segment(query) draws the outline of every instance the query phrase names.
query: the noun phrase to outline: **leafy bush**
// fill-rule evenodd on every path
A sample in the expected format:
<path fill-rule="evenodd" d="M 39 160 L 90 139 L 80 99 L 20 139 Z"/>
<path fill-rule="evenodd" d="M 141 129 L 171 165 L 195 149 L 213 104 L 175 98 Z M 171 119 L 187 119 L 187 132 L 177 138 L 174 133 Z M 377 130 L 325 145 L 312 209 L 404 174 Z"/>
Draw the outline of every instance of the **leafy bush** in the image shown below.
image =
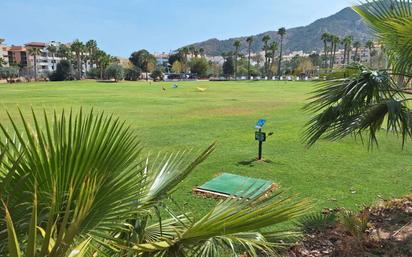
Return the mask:
<path fill-rule="evenodd" d="M 19 69 L 16 67 L 0 67 L 0 78 L 3 79 L 7 79 L 14 78 L 19 76 Z"/>
<path fill-rule="evenodd" d="M 74 80 L 75 78 L 75 73 L 72 65 L 70 61 L 65 60 L 61 60 L 57 65 L 56 70 L 48 76 L 51 81 L 57 81 Z"/>
<path fill-rule="evenodd" d="M 105 74 L 108 79 L 113 79 L 116 81 L 123 80 L 124 76 L 124 70 L 122 66 L 118 64 L 112 64 L 108 66 L 105 71 Z"/>
<path fill-rule="evenodd" d="M 335 213 L 326 214 L 320 213 L 315 213 L 310 215 L 309 215 L 302 218 L 300 222 L 303 226 L 304 229 L 308 231 L 312 230 L 323 231 L 336 222 L 337 218 L 337 217 Z"/>
<path fill-rule="evenodd" d="M 163 80 L 163 74 L 161 70 L 157 69 L 153 71 L 150 75 L 151 78 L 156 81 L 160 81 Z"/>
<path fill-rule="evenodd" d="M 351 65 L 346 68 L 334 70 L 333 72 L 328 73 L 325 75 L 327 80 L 341 79 L 351 77 L 357 74 L 361 71 L 361 68 L 359 66 L 355 65 Z"/>
<path fill-rule="evenodd" d="M 368 229 L 369 215 L 366 211 L 360 214 L 358 214 L 348 210 L 344 210 L 340 213 L 339 217 L 339 221 L 342 227 L 349 233 L 353 236 L 359 239 L 362 239 L 366 230 Z"/>
<path fill-rule="evenodd" d="M 87 74 L 87 78 L 92 79 L 99 79 L 100 77 L 100 69 L 96 68 L 92 68 L 87 72 L 86 76 Z"/>
<path fill-rule="evenodd" d="M 133 67 L 126 68 L 125 71 L 125 80 L 131 81 L 135 81 L 140 79 L 141 73 L 142 72 L 140 68 L 135 66 L 131 66 Z"/>

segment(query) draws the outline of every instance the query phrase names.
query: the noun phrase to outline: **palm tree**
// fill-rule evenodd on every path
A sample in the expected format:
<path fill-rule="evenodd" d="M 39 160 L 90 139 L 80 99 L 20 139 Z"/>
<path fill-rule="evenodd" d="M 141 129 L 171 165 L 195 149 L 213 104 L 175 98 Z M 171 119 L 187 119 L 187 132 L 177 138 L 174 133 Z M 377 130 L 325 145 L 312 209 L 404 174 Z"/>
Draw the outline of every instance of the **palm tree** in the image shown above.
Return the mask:
<path fill-rule="evenodd" d="M 110 56 L 105 53 L 104 51 L 97 49 L 95 56 L 96 60 L 96 63 L 98 68 L 100 72 L 100 79 L 104 79 L 103 78 L 104 71 L 110 63 Z"/>
<path fill-rule="evenodd" d="M 283 27 L 278 30 L 278 34 L 280 37 L 280 45 L 279 60 L 277 76 L 281 76 L 281 67 L 282 61 L 283 47 L 283 43 L 284 37 L 286 34 L 286 29 Z"/>
<path fill-rule="evenodd" d="M 93 67 L 95 62 L 95 54 L 98 48 L 97 47 L 97 42 L 94 40 L 90 40 L 86 42 L 86 47 L 88 54 L 90 62 L 90 66 Z"/>
<path fill-rule="evenodd" d="M 335 68 L 334 67 L 334 64 L 336 60 L 336 54 L 338 45 L 340 42 L 340 38 L 337 36 L 333 35 L 331 40 L 332 44 L 332 52 L 333 50 L 331 65 L 331 69 Z"/>
<path fill-rule="evenodd" d="M 323 41 L 324 45 L 324 68 L 326 69 L 328 66 L 328 42 L 330 41 L 331 35 L 328 33 L 326 32 L 322 34 L 321 39 Z"/>
<path fill-rule="evenodd" d="M 366 49 L 367 47 L 369 51 L 369 64 L 371 68 L 372 65 L 372 53 L 374 46 L 374 42 L 370 40 L 368 40 L 365 45 Z"/>
<path fill-rule="evenodd" d="M 278 43 L 276 42 L 272 42 L 269 48 L 271 53 L 271 60 L 270 69 L 269 67 L 270 71 L 271 77 L 273 77 L 272 70 L 273 72 L 275 61 L 275 56 L 276 52 L 278 49 Z"/>
<path fill-rule="evenodd" d="M 57 47 L 55 45 L 51 44 L 47 46 L 47 50 L 51 56 L 52 58 L 52 69 L 54 72 L 55 68 L 55 56 L 57 52 Z"/>
<path fill-rule="evenodd" d="M 71 51 L 75 53 L 76 58 L 77 70 L 77 79 L 80 80 L 82 76 L 82 62 L 81 57 L 84 50 L 84 44 L 80 41 L 77 38 L 71 45 Z"/>
<path fill-rule="evenodd" d="M 36 81 L 37 79 L 37 56 L 41 54 L 41 49 L 38 47 L 30 47 L 28 50 L 29 55 L 33 57 L 33 62 L 34 62 L 33 66 L 34 72 L 34 77 Z"/>
<path fill-rule="evenodd" d="M 189 48 L 188 47 L 184 47 L 180 49 L 181 55 L 184 56 L 184 72 L 187 73 L 187 72 L 188 56 L 190 52 Z"/>
<path fill-rule="evenodd" d="M 412 112 L 410 108 L 412 99 L 407 97 L 412 94 L 410 83 L 412 79 L 412 50 L 409 44 L 412 40 L 411 23 L 405 21 L 411 18 L 412 8 L 409 0 L 387 0 L 384 5 L 380 0 L 372 0 L 370 4 L 357 6 L 353 9 L 361 16 L 375 33 L 376 37 L 384 46 L 390 70 L 374 70 L 357 63 L 354 71 L 359 70 L 354 76 L 346 79 L 326 82 L 324 86 L 315 91 L 312 100 L 306 108 L 317 114 L 308 122 L 305 134 L 305 139 L 308 145 L 312 145 L 322 137 L 331 140 L 337 140 L 349 135 L 361 136 L 367 134 L 369 145 L 372 146 L 377 143 L 377 133 L 384 128 L 389 132 L 401 136 L 403 146 L 412 135 Z"/>
<path fill-rule="evenodd" d="M 356 62 L 360 61 L 359 54 L 359 48 L 361 47 L 361 43 L 358 41 L 357 41 L 353 43 L 353 47 L 355 48 L 354 61 Z"/>
<path fill-rule="evenodd" d="M 351 36 L 346 36 L 342 41 L 342 42 L 344 46 L 344 59 L 343 64 L 349 63 L 350 59 L 350 50 L 352 46 L 353 37 Z"/>
<path fill-rule="evenodd" d="M 270 36 L 268 35 L 264 35 L 262 39 L 262 41 L 264 44 L 263 48 L 265 57 L 265 58 L 264 66 L 265 76 L 269 75 L 267 74 L 268 72 L 268 56 L 267 58 L 269 47 L 268 43 L 270 39 Z"/>
<path fill-rule="evenodd" d="M 242 43 L 238 40 L 236 40 L 233 45 L 235 48 L 235 53 L 234 51 L 235 55 L 234 70 L 234 75 L 236 81 L 237 79 L 238 63 L 239 51 L 241 44 Z"/>
<path fill-rule="evenodd" d="M 250 67 L 251 63 L 251 47 L 254 40 L 255 39 L 251 36 L 247 38 L 246 41 L 248 44 L 248 80 L 252 79 L 251 78 L 251 71 Z"/>
<path fill-rule="evenodd" d="M 1 131 L 0 156 L 0 182 L 3 219 L 0 223 L 0 255 L 13 257 L 28 256 L 42 257 L 91 256 L 135 257 L 142 256 L 197 256 L 201 257 L 220 256 L 238 256 L 245 252 L 250 256 L 257 257 L 259 253 L 271 256 L 276 255 L 276 247 L 285 245 L 282 240 L 298 236 L 294 231 L 280 232 L 275 226 L 296 223 L 297 219 L 308 211 L 308 202 L 286 196 L 279 191 L 262 198 L 254 196 L 256 192 L 245 192 L 245 198 L 230 198 L 219 203 L 203 217 L 195 218 L 190 214 L 177 213 L 175 206 L 170 206 L 170 202 L 178 204 L 171 195 L 191 173 L 199 165 L 214 151 L 214 144 L 198 154 L 186 151 L 155 156 L 142 156 L 142 145 L 129 127 L 114 117 L 92 112 L 64 113 L 49 116 L 45 110 L 41 118 L 34 113 L 28 120 L 20 111 L 22 126 L 12 126 Z M 9 116 L 9 124 L 17 124 L 13 117 Z M 7 126 L 2 120 L 1 127 Z"/>

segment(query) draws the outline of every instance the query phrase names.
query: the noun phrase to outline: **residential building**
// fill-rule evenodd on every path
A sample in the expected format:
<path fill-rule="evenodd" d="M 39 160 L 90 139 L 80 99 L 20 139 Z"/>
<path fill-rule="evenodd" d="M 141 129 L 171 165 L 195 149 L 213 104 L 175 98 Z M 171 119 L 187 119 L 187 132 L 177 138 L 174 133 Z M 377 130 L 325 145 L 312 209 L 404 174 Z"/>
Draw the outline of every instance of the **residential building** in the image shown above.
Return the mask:
<path fill-rule="evenodd" d="M 27 49 L 23 46 L 16 46 L 12 45 L 12 46 L 5 48 L 7 49 L 8 61 L 8 65 L 11 66 L 18 66 L 21 68 L 27 67 L 28 66 Z"/>

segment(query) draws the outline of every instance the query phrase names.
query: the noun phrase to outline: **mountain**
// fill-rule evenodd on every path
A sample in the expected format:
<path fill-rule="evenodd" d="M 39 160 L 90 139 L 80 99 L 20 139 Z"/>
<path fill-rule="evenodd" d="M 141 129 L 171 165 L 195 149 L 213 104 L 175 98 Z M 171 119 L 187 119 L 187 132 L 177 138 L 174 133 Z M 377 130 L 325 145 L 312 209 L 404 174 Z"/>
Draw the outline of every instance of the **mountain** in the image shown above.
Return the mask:
<path fill-rule="evenodd" d="M 359 15 L 349 7 L 329 17 L 320 19 L 306 26 L 299 27 L 288 29 L 286 37 L 284 40 L 285 44 L 285 53 L 302 50 L 306 52 L 314 51 L 323 49 L 323 43 L 320 38 L 323 33 L 326 32 L 342 37 L 349 35 L 353 36 L 355 41 L 365 42 L 372 38 L 372 33 Z M 235 40 L 240 40 L 242 44 L 242 51 L 245 52 L 247 48 L 246 37 L 241 37 L 224 40 L 220 40 L 215 38 L 203 42 L 192 44 L 198 48 L 204 48 L 206 55 L 213 56 L 221 55 L 222 52 L 226 52 L 233 51 L 233 44 Z M 263 46 L 262 39 L 263 35 L 269 35 L 272 39 L 279 40 L 279 38 L 276 31 L 269 31 L 254 36 L 254 42 L 252 45 L 252 51 L 255 52 L 261 51 Z"/>

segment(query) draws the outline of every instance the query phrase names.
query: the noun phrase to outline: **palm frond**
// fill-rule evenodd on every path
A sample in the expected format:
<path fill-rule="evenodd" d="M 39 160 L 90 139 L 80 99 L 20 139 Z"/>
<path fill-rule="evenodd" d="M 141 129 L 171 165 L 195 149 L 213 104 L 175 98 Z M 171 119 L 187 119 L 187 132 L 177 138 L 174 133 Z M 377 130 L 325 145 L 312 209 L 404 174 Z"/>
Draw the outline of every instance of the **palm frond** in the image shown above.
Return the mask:
<path fill-rule="evenodd" d="M 144 195 L 140 201 L 141 206 L 144 206 L 155 203 L 163 199 L 172 193 L 176 188 L 193 170 L 196 167 L 206 159 L 214 150 L 216 145 L 212 144 L 196 158 L 193 160 L 187 157 L 190 155 L 190 151 L 184 151 L 161 156 L 161 153 L 153 161 L 149 156 L 146 160 L 144 168 L 145 181 L 142 184 L 142 195 Z"/>
<path fill-rule="evenodd" d="M 402 89 L 398 87 L 389 74 L 385 71 L 372 71 L 363 66 L 361 72 L 356 76 L 347 79 L 330 81 L 322 83 L 310 99 L 312 101 L 304 108 L 308 111 L 316 114 L 306 125 L 306 129 L 304 135 L 304 140 L 310 147 L 322 137 L 331 140 L 337 140 L 349 135 L 357 135 L 361 136 L 366 130 L 368 133 L 370 146 L 377 142 L 377 132 L 381 129 L 385 119 L 389 120 L 386 127 L 388 131 L 402 136 L 403 144 L 411 134 L 411 130 L 410 111 L 407 107 L 405 98 Z"/>
<path fill-rule="evenodd" d="M 11 131 L 0 124 L 2 139 L 2 151 L 7 151 L 1 165 L 6 171 L 4 178 L 9 177 L 2 198 L 7 200 L 8 207 L 14 222 L 17 238 L 22 240 L 30 225 L 33 230 L 33 216 L 23 206 L 32 206 L 32 192 L 37 184 L 38 227 L 44 228 L 45 235 L 41 241 L 41 257 L 49 252 L 50 241 L 55 238 L 55 244 L 50 253 L 55 256 L 62 256 L 70 249 L 70 245 L 82 234 L 98 235 L 123 229 L 123 222 L 136 213 L 136 200 L 139 196 L 141 177 L 138 172 L 139 163 L 137 158 L 141 148 L 139 143 L 124 124 L 110 116 L 90 112 L 85 115 L 81 110 L 77 116 L 71 112 L 58 116 L 55 112 L 52 119 L 44 112 L 42 125 L 36 114 L 32 114 L 33 124 L 30 124 L 20 111 L 20 125 L 10 114 Z M 12 163 L 18 160 L 14 174 L 10 178 Z M 0 241 L 5 240 L 8 236 L 1 232 Z M 5 231 L 4 223 L 0 223 L 0 231 Z"/>

